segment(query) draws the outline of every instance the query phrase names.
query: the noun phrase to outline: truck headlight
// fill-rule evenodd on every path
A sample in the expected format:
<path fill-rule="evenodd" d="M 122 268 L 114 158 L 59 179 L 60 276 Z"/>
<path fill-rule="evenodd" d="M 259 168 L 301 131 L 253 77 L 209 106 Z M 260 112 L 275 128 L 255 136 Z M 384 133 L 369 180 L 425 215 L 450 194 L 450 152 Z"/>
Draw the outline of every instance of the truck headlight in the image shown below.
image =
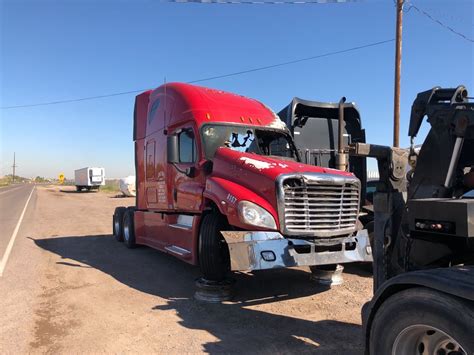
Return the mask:
<path fill-rule="evenodd" d="M 240 219 L 243 223 L 260 227 L 265 227 L 271 229 L 277 229 L 275 221 L 272 215 L 268 211 L 261 207 L 249 201 L 240 201 L 238 205 L 238 211 Z"/>

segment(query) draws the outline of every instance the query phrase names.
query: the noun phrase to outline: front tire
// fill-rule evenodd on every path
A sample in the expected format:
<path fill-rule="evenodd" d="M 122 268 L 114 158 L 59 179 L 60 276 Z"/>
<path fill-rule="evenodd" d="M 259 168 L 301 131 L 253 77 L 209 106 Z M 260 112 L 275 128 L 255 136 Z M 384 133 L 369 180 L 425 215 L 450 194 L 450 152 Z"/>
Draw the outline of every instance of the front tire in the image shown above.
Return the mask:
<path fill-rule="evenodd" d="M 134 222 L 134 210 L 131 208 L 127 208 L 123 217 L 123 239 L 124 243 L 127 247 L 132 249 L 136 247 L 135 237 Z"/>
<path fill-rule="evenodd" d="M 226 218 L 216 213 L 211 213 L 204 216 L 201 225 L 199 243 L 199 262 L 201 271 L 203 274 L 204 278 L 210 281 L 220 281 L 224 280 L 226 275 L 230 270 L 230 261 L 229 250 L 224 238 L 220 232 L 229 228 Z"/>
<path fill-rule="evenodd" d="M 118 242 L 122 242 L 123 240 L 123 221 L 124 215 L 126 211 L 126 207 L 117 207 L 115 210 L 113 217 L 113 234 L 115 238 Z"/>
<path fill-rule="evenodd" d="M 449 296 L 441 292 L 422 287 L 418 287 L 399 292 L 385 300 L 376 314 L 371 327 L 370 340 L 370 354 L 474 354 L 474 339 L 473 335 L 474 319 L 474 304 L 453 296 Z"/>

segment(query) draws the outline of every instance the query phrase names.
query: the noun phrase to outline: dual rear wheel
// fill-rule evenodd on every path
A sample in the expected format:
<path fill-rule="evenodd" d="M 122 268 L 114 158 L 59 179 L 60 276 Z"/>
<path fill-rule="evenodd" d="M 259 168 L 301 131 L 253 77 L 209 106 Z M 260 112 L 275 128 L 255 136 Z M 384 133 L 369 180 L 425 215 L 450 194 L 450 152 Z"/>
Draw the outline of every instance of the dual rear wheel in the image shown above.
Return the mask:
<path fill-rule="evenodd" d="M 113 235 L 117 241 L 122 242 L 129 248 L 133 248 L 136 246 L 134 228 L 134 207 L 116 207 L 113 217 Z"/>

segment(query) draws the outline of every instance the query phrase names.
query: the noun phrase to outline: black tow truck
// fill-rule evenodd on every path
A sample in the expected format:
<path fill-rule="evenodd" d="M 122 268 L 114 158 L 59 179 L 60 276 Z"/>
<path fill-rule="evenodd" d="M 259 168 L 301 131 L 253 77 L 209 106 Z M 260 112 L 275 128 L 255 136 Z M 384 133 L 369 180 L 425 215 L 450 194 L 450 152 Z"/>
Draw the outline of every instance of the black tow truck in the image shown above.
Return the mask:
<path fill-rule="evenodd" d="M 412 106 L 409 128 L 411 149 L 404 149 L 360 143 L 349 145 L 349 156 L 372 157 L 377 159 L 380 178 L 374 197 L 374 243 L 373 247 L 374 295 L 371 301 L 365 305 L 362 312 L 367 354 L 434 354 L 439 355 L 474 354 L 474 103 L 469 102 L 468 93 L 464 85 L 453 89 L 434 88 L 418 94 Z M 414 148 L 414 142 L 425 116 L 431 128 L 418 154 Z M 413 168 L 406 173 L 407 163 Z"/>
<path fill-rule="evenodd" d="M 418 94 L 412 106 L 409 129 L 411 148 L 405 149 L 368 144 L 357 107 L 343 98 L 336 104 L 294 98 L 279 114 L 294 136 L 294 141 L 305 163 L 352 171 L 361 181 L 364 187 L 367 180 L 366 169 L 366 157 L 377 159 L 379 175 L 374 196 L 361 199 L 362 216 L 361 227 L 367 229 L 371 238 L 373 261 L 374 297 L 364 306 L 362 314 L 367 354 L 379 355 L 384 354 L 422 354 L 445 355 L 474 354 L 474 103 L 470 102 L 466 88 L 461 86 L 453 89 L 434 88 Z M 421 148 L 413 144 L 425 116 L 431 127 Z M 364 188 L 360 195 L 367 196 Z"/>

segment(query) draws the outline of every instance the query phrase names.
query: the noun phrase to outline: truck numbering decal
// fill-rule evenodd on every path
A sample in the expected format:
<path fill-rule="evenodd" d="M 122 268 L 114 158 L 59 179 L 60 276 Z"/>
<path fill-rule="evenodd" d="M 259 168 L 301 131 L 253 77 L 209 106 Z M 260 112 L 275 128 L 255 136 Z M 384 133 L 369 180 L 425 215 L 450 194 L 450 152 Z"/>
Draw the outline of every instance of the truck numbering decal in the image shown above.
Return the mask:
<path fill-rule="evenodd" d="M 237 200 L 237 198 L 236 197 L 229 193 L 227 196 L 227 199 L 230 203 L 235 204 L 235 203 Z"/>

